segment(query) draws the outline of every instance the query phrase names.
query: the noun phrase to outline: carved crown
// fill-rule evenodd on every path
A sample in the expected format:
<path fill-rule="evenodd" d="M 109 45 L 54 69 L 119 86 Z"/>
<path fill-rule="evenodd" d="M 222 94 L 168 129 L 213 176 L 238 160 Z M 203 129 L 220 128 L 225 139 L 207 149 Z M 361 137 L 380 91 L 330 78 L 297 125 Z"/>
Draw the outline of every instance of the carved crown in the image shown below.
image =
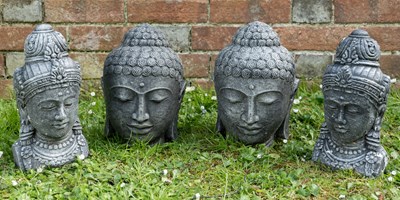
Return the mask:
<path fill-rule="evenodd" d="M 104 65 L 104 76 L 112 74 L 119 74 L 137 76 L 161 76 L 174 78 L 179 81 L 183 81 L 183 67 L 180 59 L 176 53 L 172 50 L 163 33 L 157 29 L 148 24 L 142 24 L 134 28 L 129 30 L 125 35 L 121 45 L 110 53 L 107 58 Z"/>
<path fill-rule="evenodd" d="M 295 68 L 292 56 L 286 48 L 280 45 L 280 41 L 276 32 L 268 25 L 262 22 L 256 21 L 240 28 L 232 39 L 232 44 L 226 47 L 220 52 L 216 61 L 216 69 L 215 76 L 221 75 L 248 78 L 275 79 L 279 78 L 284 80 L 291 81 L 295 80 Z"/>
<path fill-rule="evenodd" d="M 70 85 L 80 85 L 81 82 L 80 67 L 78 63 L 69 58 L 67 51 L 68 49 L 65 38 L 58 32 L 53 30 L 50 24 L 41 24 L 36 26 L 33 32 L 29 34 L 25 41 L 24 52 L 25 50 L 25 64 L 21 67 L 16 69 L 14 73 L 14 87 L 17 97 L 18 98 L 25 102 L 34 95 L 45 90 L 47 88 L 66 87 Z"/>
<path fill-rule="evenodd" d="M 375 40 L 371 38 L 365 30 L 358 29 L 354 31 L 347 37 L 341 41 L 337 49 L 336 55 L 334 60 L 334 64 L 328 66 L 323 77 L 323 90 L 341 90 L 352 91 L 359 95 L 367 97 L 375 106 L 378 106 L 386 103 L 388 93 L 390 84 L 390 77 L 382 73 L 379 63 L 380 53 L 379 45 Z"/>

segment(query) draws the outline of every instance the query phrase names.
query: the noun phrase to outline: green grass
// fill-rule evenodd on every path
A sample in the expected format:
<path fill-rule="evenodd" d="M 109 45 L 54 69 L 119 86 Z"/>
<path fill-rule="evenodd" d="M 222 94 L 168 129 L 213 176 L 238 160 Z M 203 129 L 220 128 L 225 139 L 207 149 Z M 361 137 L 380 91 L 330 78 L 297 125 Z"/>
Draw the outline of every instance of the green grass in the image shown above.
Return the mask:
<path fill-rule="evenodd" d="M 19 120 L 14 100 L 0 100 L 0 151 L 4 152 L 0 160 L 0 199 L 139 199 L 193 199 L 198 192 L 202 198 L 223 199 L 337 199 L 342 195 L 347 199 L 400 199 L 400 193 L 400 122 L 400 90 L 392 90 L 390 96 L 387 110 L 382 128 L 382 143 L 390 156 L 389 163 L 383 175 L 375 179 L 367 179 L 351 171 L 332 171 L 327 167 L 311 162 L 313 146 L 319 134 L 319 129 L 323 119 L 323 99 L 318 82 L 302 82 L 296 98 L 302 97 L 299 104 L 294 105 L 293 109 L 298 109 L 297 114 L 292 111 L 290 128 L 291 136 L 286 144 L 281 139 L 268 149 L 264 145 L 246 146 L 229 138 L 225 139 L 215 130 L 216 114 L 216 101 L 211 99 L 215 92 L 197 90 L 186 93 L 179 117 L 180 138 L 174 142 L 161 145 L 150 146 L 138 142 L 129 147 L 116 139 L 108 139 L 103 136 L 105 110 L 102 95 L 97 93 L 93 98 L 88 92 L 81 95 L 80 108 L 79 113 L 85 135 L 88 140 L 91 154 L 89 158 L 59 168 L 45 169 L 41 171 L 32 170 L 24 173 L 15 167 L 12 157 L 11 146 L 18 138 Z M 397 175 L 392 175 L 391 171 L 397 171 Z M 201 110 L 202 105 L 207 112 Z"/>

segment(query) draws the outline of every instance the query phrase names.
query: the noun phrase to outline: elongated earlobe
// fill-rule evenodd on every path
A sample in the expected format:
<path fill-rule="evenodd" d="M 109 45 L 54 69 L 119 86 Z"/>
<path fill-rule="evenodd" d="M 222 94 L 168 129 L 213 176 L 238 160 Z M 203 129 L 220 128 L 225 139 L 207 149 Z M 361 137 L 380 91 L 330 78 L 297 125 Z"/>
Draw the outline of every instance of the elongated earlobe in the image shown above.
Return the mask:
<path fill-rule="evenodd" d="M 226 129 L 221 120 L 220 121 L 220 116 L 218 115 L 217 119 L 216 128 L 219 133 L 222 134 L 223 137 L 226 138 Z"/>
<path fill-rule="evenodd" d="M 290 96 L 290 100 L 287 111 L 286 111 L 287 113 L 285 119 L 277 131 L 275 135 L 280 138 L 287 139 L 289 138 L 289 131 L 290 113 L 291 109 L 293 104 L 294 98 L 297 92 L 299 83 L 299 79 L 295 79 L 293 84 L 293 88 L 292 93 Z"/>
<path fill-rule="evenodd" d="M 110 122 L 107 116 L 106 118 L 105 124 L 104 135 L 107 137 L 111 137 L 115 135 L 115 131 Z"/>

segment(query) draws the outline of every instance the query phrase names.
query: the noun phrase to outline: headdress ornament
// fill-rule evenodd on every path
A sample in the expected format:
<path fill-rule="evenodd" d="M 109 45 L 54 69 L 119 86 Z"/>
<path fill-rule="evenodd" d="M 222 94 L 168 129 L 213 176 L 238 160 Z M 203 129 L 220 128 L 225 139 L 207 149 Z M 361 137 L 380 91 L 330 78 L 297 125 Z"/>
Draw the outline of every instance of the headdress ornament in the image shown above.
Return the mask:
<path fill-rule="evenodd" d="M 239 29 L 232 40 L 232 44 L 223 49 L 220 53 L 217 59 L 215 76 L 222 75 L 246 78 L 263 79 L 281 79 L 293 82 L 295 78 L 295 68 L 292 56 L 286 48 L 281 45 L 277 33 L 268 25 L 262 22 L 255 21 Z"/>
<path fill-rule="evenodd" d="M 351 89 L 356 92 L 357 95 L 365 96 L 376 106 L 381 105 L 386 103 L 387 95 L 389 91 L 390 79 L 388 75 L 383 74 L 379 67 L 380 48 L 377 42 L 368 35 L 368 32 L 359 29 L 354 31 L 347 37 L 342 40 L 337 49 L 334 64 L 328 66 L 323 78 L 323 91 L 332 90 L 347 90 Z"/>
<path fill-rule="evenodd" d="M 25 103 L 29 99 L 38 93 L 48 89 L 63 87 L 67 87 L 70 85 L 80 85 L 81 82 L 80 67 L 78 63 L 69 58 L 67 51 L 68 49 L 65 38 L 58 32 L 53 30 L 51 26 L 47 24 L 41 24 L 36 26 L 34 31 L 25 39 L 25 64 L 14 72 L 14 86 L 16 93 L 18 99 Z"/>
<path fill-rule="evenodd" d="M 179 81 L 183 81 L 183 69 L 180 58 L 178 56 L 171 48 L 164 35 L 161 31 L 147 24 L 142 24 L 135 28 L 129 30 L 125 35 L 121 45 L 110 53 L 105 61 L 104 74 L 106 76 L 110 74 L 120 74 L 136 76 L 161 76 L 174 78 Z"/>

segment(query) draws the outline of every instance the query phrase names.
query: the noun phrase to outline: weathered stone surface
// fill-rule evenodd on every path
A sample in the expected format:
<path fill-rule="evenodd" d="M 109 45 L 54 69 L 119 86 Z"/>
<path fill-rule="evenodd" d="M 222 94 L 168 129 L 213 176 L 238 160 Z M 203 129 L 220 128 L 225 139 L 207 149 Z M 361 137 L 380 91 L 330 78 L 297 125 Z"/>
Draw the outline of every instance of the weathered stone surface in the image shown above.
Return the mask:
<path fill-rule="evenodd" d="M 332 56 L 330 55 L 318 55 L 303 54 L 299 55 L 295 55 L 296 59 L 295 63 L 296 67 L 296 72 L 298 76 L 303 77 L 309 78 L 322 77 L 322 76 L 327 65 L 332 63 Z"/>
<path fill-rule="evenodd" d="M 292 3 L 293 15 L 292 13 L 293 22 L 304 23 L 326 23 L 331 21 L 332 11 L 332 0 L 293 0 Z"/>
<path fill-rule="evenodd" d="M 70 49 L 75 50 L 100 50 L 109 51 L 118 46 L 121 41 L 122 41 L 124 33 L 129 29 L 128 27 L 114 26 L 76 26 L 70 28 Z"/>
<path fill-rule="evenodd" d="M 4 7 L 3 8 L 3 17 L 4 21 L 17 22 L 32 22 L 41 21 L 43 17 L 42 12 L 42 1 L 40 0 L 3 0 Z"/>
<path fill-rule="evenodd" d="M 335 8 L 334 14 L 335 18 L 335 22 L 342 23 L 360 23 L 375 22 L 379 23 L 390 22 L 400 22 L 400 1 L 396 0 L 381 0 L 377 1 L 369 0 L 370 1 L 362 0 L 337 0 L 333 1 Z"/>
<path fill-rule="evenodd" d="M 184 74 L 185 78 L 197 78 L 208 77 L 208 72 L 210 64 L 210 56 L 207 54 L 180 54 L 179 57 L 181 58 L 183 66 L 184 66 Z"/>
<path fill-rule="evenodd" d="M 127 2 L 128 22 L 158 22 L 167 23 L 178 22 L 182 23 L 187 22 L 207 22 L 208 16 L 208 0 L 185 0 L 173 1 L 169 0 L 165 1 L 155 0 L 128 0 Z"/>
<path fill-rule="evenodd" d="M 82 78 L 85 79 L 98 79 L 102 77 L 103 75 L 103 68 L 104 62 L 107 56 L 107 53 L 71 53 L 70 55 L 72 59 L 73 59 L 79 62 L 81 66 Z"/>
<path fill-rule="evenodd" d="M 190 27 L 188 26 L 157 26 L 165 35 L 171 47 L 174 51 L 182 52 L 183 51 L 188 51 L 190 45 L 189 41 Z"/>
<path fill-rule="evenodd" d="M 214 0 L 210 2 L 210 21 L 220 23 L 244 23 L 253 21 L 257 20 L 262 21 L 268 23 L 286 23 L 290 21 L 290 15 L 291 9 L 290 0 L 267 0 L 269 1 L 261 0 L 237 0 L 233 1 L 221 0 Z"/>
<path fill-rule="evenodd" d="M 24 61 L 25 57 L 24 53 L 20 52 L 9 52 L 11 53 L 6 53 L 6 75 L 10 77 L 12 77 L 16 68 L 20 67 L 24 65 Z"/>
<path fill-rule="evenodd" d="M 124 0 L 47 0 L 44 1 L 45 13 L 46 11 L 45 20 L 47 22 L 124 22 Z"/>
<path fill-rule="evenodd" d="M 400 77 L 400 55 L 382 55 L 380 61 L 381 68 L 383 72 L 393 78 L 398 77 Z"/>
<path fill-rule="evenodd" d="M 237 31 L 238 27 L 221 27 L 201 26 L 196 26 L 192 28 L 192 49 L 195 50 L 220 50 L 231 42 L 231 39 L 235 33 Z"/>
<path fill-rule="evenodd" d="M 339 41 L 340 41 L 354 29 L 354 27 L 343 27 L 321 26 L 285 26 L 283 27 L 274 27 L 280 38 L 281 43 L 289 50 L 306 50 L 329 51 L 334 51 Z"/>

